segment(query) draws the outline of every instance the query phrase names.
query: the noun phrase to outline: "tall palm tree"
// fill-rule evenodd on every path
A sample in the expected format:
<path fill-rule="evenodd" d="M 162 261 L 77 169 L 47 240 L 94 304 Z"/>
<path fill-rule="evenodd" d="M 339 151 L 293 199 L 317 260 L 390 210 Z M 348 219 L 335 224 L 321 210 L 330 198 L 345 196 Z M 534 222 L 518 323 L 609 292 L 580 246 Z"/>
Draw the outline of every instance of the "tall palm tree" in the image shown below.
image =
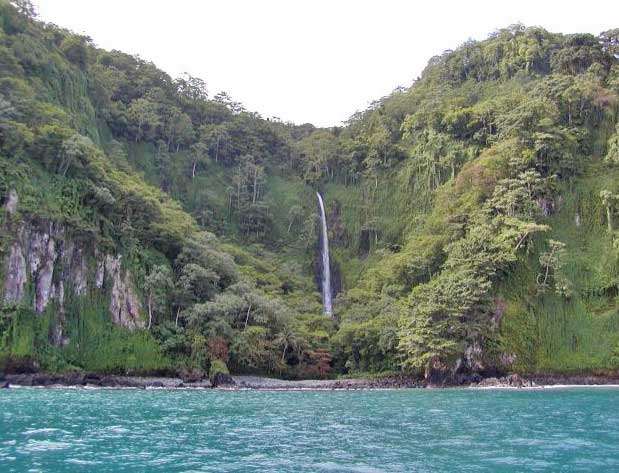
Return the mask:
<path fill-rule="evenodd" d="M 279 347 L 283 346 L 281 362 L 284 363 L 286 353 L 289 348 L 296 352 L 299 346 L 299 341 L 295 333 L 287 326 L 285 326 L 280 333 L 277 334 L 274 341 Z"/>

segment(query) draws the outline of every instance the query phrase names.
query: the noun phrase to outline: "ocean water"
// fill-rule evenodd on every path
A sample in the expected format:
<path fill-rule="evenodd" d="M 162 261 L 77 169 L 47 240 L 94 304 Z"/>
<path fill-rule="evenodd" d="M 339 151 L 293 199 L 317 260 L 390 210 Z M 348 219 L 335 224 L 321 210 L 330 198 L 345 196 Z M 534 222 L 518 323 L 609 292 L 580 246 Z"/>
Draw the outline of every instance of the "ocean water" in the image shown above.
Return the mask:
<path fill-rule="evenodd" d="M 107 390 L 22 388 L 0 390 L 0 472 L 405 472 L 619 472 L 619 389 L 597 388 L 526 390 L 481 390 L 465 389 L 362 391 L 315 391 Z"/>

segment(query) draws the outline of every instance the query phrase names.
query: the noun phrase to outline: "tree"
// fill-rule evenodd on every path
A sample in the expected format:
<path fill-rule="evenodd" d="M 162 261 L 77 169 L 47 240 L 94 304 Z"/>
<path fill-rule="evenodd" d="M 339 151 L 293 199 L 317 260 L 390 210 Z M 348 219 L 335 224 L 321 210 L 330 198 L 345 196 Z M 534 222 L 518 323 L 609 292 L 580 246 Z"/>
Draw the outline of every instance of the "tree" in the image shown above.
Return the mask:
<path fill-rule="evenodd" d="M 134 131 L 135 143 L 142 139 L 147 139 L 152 138 L 157 127 L 159 126 L 160 120 L 157 109 L 157 105 L 149 100 L 143 98 L 139 98 L 131 102 L 127 111 L 127 117 L 129 118 L 130 122 L 137 129 Z"/>
<path fill-rule="evenodd" d="M 69 138 L 64 140 L 61 147 L 60 162 L 56 171 L 64 177 L 70 169 L 80 169 L 87 166 L 92 157 L 100 153 L 92 141 L 87 137 L 76 133 Z"/>
<path fill-rule="evenodd" d="M 216 102 L 222 104 L 232 112 L 235 114 L 239 114 L 246 111 L 242 103 L 234 101 L 226 91 L 222 91 L 215 95 L 214 100 Z"/>
<path fill-rule="evenodd" d="M 157 150 L 155 154 L 154 165 L 158 177 L 160 188 L 167 193 L 172 180 L 171 171 L 171 166 L 172 162 L 169 150 L 163 140 L 157 140 Z"/>
<path fill-rule="evenodd" d="M 417 174 L 425 180 L 424 187 L 429 190 L 433 190 L 445 182 L 450 178 L 455 178 L 456 170 L 460 168 L 467 158 L 467 153 L 465 148 L 445 134 L 436 132 L 433 129 L 425 130 L 421 133 L 415 133 L 409 129 L 406 133 L 407 139 L 415 142 L 412 154 L 418 169 Z"/>
<path fill-rule="evenodd" d="M 193 139 L 194 131 L 192 122 L 189 116 L 181 110 L 176 105 L 165 105 L 161 111 L 162 120 L 160 125 L 161 135 L 164 139 L 166 144 L 166 148 L 169 152 L 171 145 L 176 144 L 176 151 L 178 152 L 181 145 L 185 145 Z"/>
<path fill-rule="evenodd" d="M 194 295 L 190 289 L 186 287 L 186 285 L 177 280 L 175 283 L 171 293 L 171 303 L 174 310 L 174 324 L 177 328 L 181 319 L 187 319 L 188 313 L 195 301 Z"/>
<path fill-rule="evenodd" d="M 319 227 L 319 217 L 317 213 L 313 213 L 306 219 L 301 233 L 304 241 L 305 250 L 309 248 L 311 244 L 315 242 L 317 237 L 317 230 Z"/>
<path fill-rule="evenodd" d="M 299 142 L 299 149 L 304 158 L 305 165 L 304 173 L 304 177 L 308 182 L 315 183 L 324 175 L 332 178 L 334 173 L 334 168 L 338 153 L 337 138 L 330 132 L 326 130 L 317 130 Z"/>
<path fill-rule="evenodd" d="M 289 349 L 294 353 L 298 348 L 299 342 L 295 333 L 287 326 L 285 326 L 282 331 L 278 333 L 273 342 L 281 348 L 283 347 L 281 359 L 282 365 L 285 361 L 285 357 Z"/>
<path fill-rule="evenodd" d="M 34 18 L 38 16 L 38 14 L 34 5 L 31 0 L 10 0 L 10 3 L 15 6 L 19 13 L 30 18 Z"/>
<path fill-rule="evenodd" d="M 616 210 L 617 203 L 619 200 L 619 195 L 616 195 L 611 192 L 607 190 L 602 190 L 600 193 L 600 197 L 604 206 L 605 206 L 607 219 L 607 229 L 608 233 L 612 235 L 614 231 L 614 221 L 613 217 Z"/>
<path fill-rule="evenodd" d="M 163 323 L 153 327 L 152 334 L 158 339 L 161 344 L 163 351 L 167 354 L 173 357 L 181 356 L 183 357 L 191 355 L 191 342 L 190 335 L 184 327 L 180 327 L 169 323 Z"/>
<path fill-rule="evenodd" d="M 539 261 L 542 266 L 543 272 L 537 276 L 538 293 L 544 293 L 549 286 L 549 278 L 553 279 L 556 292 L 567 297 L 571 297 L 571 290 L 569 281 L 560 273 L 563 265 L 563 260 L 566 253 L 566 245 L 560 241 L 549 239 L 549 250 L 540 254 Z"/>
<path fill-rule="evenodd" d="M 619 59 L 619 28 L 615 29 L 612 29 L 604 32 L 599 35 L 599 40 L 602 46 L 603 50 L 614 56 L 615 58 Z"/>
<path fill-rule="evenodd" d="M 328 348 L 320 347 L 306 351 L 306 356 L 308 359 L 307 363 L 308 363 L 307 373 L 313 376 L 325 377 L 331 370 L 332 354 Z"/>
<path fill-rule="evenodd" d="M 399 348 L 404 356 L 404 366 L 409 368 L 424 369 L 427 378 L 431 369 L 440 366 L 446 368 L 464 348 L 464 342 L 469 332 L 474 330 L 481 322 L 483 301 L 491 285 L 489 280 L 476 274 L 469 268 L 464 268 L 454 271 L 444 272 L 428 283 L 415 288 L 411 294 L 407 308 L 403 316 L 400 335 Z"/>
<path fill-rule="evenodd" d="M 184 73 L 183 75 L 175 80 L 176 89 L 180 97 L 189 101 L 195 104 L 198 102 L 205 102 L 208 98 L 206 82 L 202 79 L 194 77 L 187 73 Z"/>
<path fill-rule="evenodd" d="M 231 346 L 230 353 L 231 361 L 235 366 L 264 371 L 269 371 L 271 367 L 269 362 L 271 357 L 270 354 L 270 348 L 265 327 L 250 326 L 245 330 L 236 333 Z"/>
<path fill-rule="evenodd" d="M 229 159 L 231 152 L 231 147 L 232 141 L 225 124 L 221 125 L 210 125 L 202 127 L 200 131 L 201 137 L 201 141 L 205 143 L 208 147 L 209 155 L 214 157 L 216 163 L 221 159 L 225 162 Z"/>
<path fill-rule="evenodd" d="M 188 264 L 193 263 L 216 273 L 219 277 L 218 284 L 218 288 L 222 290 L 237 281 L 239 276 L 236 265 L 232 257 L 227 253 L 218 248 L 218 242 L 216 238 L 213 234 L 206 232 L 200 232 L 191 235 L 186 239 L 180 252 L 175 261 L 176 268 L 182 268 Z"/>
<path fill-rule="evenodd" d="M 268 205 L 263 202 L 251 203 L 251 202 L 242 206 L 239 212 L 239 224 L 241 229 L 246 236 L 254 236 L 257 238 L 267 236 L 273 224 L 273 218 Z"/>
<path fill-rule="evenodd" d="M 613 164 L 619 164 L 619 125 L 618 125 L 615 132 L 609 140 L 608 145 L 608 150 L 605 158 L 608 163 Z"/>
<path fill-rule="evenodd" d="M 290 231 L 294 223 L 298 221 L 303 215 L 303 210 L 301 206 L 295 204 L 290 207 L 288 214 L 288 219 L 289 223 L 287 229 L 287 233 L 290 233 Z"/>
<path fill-rule="evenodd" d="M 218 292 L 219 276 L 213 269 L 208 269 L 194 263 L 188 263 L 182 267 L 179 278 L 179 285 L 194 302 L 203 302 L 212 298 Z"/>
<path fill-rule="evenodd" d="M 553 188 L 553 178 L 542 178 L 540 174 L 532 169 L 529 169 L 520 173 L 515 178 L 506 178 L 499 181 L 495 187 L 492 197 L 486 202 L 485 207 L 492 210 L 493 213 L 501 214 L 507 216 L 521 216 L 532 217 L 541 212 L 537 202 L 549 195 Z M 542 209 L 543 213 L 548 214 L 549 210 Z"/>
<path fill-rule="evenodd" d="M 199 142 L 191 145 L 190 150 L 191 161 L 192 165 L 191 170 L 191 176 L 193 180 L 196 175 L 196 170 L 199 165 L 205 166 L 209 163 L 208 146 L 201 142 Z"/>
<path fill-rule="evenodd" d="M 266 182 L 266 173 L 264 167 L 251 155 L 245 155 L 240 158 L 237 170 L 233 178 L 233 182 L 236 189 L 236 208 L 238 212 L 240 226 L 243 232 L 247 236 L 254 235 L 258 237 L 266 235 L 272 224 L 272 217 L 268 205 L 261 200 Z"/>
<path fill-rule="evenodd" d="M 392 151 L 398 149 L 392 145 L 392 133 L 386 122 L 392 121 L 388 117 L 380 116 L 370 126 L 365 141 L 367 144 L 367 154 L 364 161 L 367 176 L 374 180 L 375 188 L 378 188 L 378 179 L 379 169 L 383 168 L 387 168 L 391 165 L 390 158 L 398 155 Z"/>
<path fill-rule="evenodd" d="M 16 113 L 15 109 L 8 100 L 0 96 L 0 126 L 3 126 L 6 122 L 15 117 Z"/>
<path fill-rule="evenodd" d="M 144 283 L 144 290 L 146 294 L 148 315 L 149 319 L 147 328 L 150 330 L 156 313 L 164 313 L 167 307 L 173 285 L 171 272 L 168 266 L 162 265 L 154 266 L 146 277 Z"/>
<path fill-rule="evenodd" d="M 404 357 L 402 366 L 415 369 L 424 369 L 427 378 L 436 370 L 446 372 L 467 346 L 484 338 L 491 328 L 489 312 L 489 292 L 500 271 L 517 261 L 516 252 L 523 247 L 524 240 L 532 234 L 547 230 L 546 226 L 520 220 L 514 216 L 494 215 L 487 210 L 492 209 L 492 203 L 487 203 L 485 209 L 469 218 L 468 229 L 464 236 L 447 246 L 447 258 L 439 273 L 428 282 L 414 287 L 408 298 L 408 303 L 400 321 L 399 348 Z"/>
<path fill-rule="evenodd" d="M 87 45 L 91 40 L 90 38 L 76 35 L 68 35 L 63 41 L 60 48 L 69 61 L 76 65 L 81 69 L 85 69 L 88 63 L 88 50 Z"/>

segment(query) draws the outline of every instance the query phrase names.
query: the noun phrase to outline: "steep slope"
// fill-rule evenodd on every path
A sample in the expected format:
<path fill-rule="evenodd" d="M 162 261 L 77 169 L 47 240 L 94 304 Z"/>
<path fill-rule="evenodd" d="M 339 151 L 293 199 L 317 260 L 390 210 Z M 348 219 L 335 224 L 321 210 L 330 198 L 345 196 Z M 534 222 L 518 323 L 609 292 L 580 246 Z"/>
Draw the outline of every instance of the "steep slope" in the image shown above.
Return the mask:
<path fill-rule="evenodd" d="M 619 369 L 619 330 L 616 234 L 619 133 L 617 126 L 619 79 L 617 30 L 599 35 L 562 35 L 516 25 L 432 59 L 423 74 L 410 88 L 397 90 L 351 118 L 344 128 L 321 129 L 266 120 L 222 94 L 209 98 L 204 81 L 190 76 L 174 79 L 141 58 L 99 49 L 89 39 L 34 20 L 22 2 L 0 1 L 0 161 L 3 306 L 0 327 L 0 355 L 8 369 L 87 370 L 118 372 L 161 372 L 209 368 L 213 360 L 225 361 L 233 371 L 302 377 L 409 369 L 439 379 L 465 379 L 473 373 L 606 371 Z M 320 267 L 316 191 L 324 195 L 336 299 L 333 319 L 322 315 L 317 274 Z"/>
<path fill-rule="evenodd" d="M 365 147 L 366 189 L 373 184 L 378 196 L 384 186 L 396 199 L 386 205 L 380 197 L 369 199 L 367 215 L 399 215 L 375 226 L 381 258 L 340 305 L 342 328 L 350 326 L 342 345 L 352 347 L 347 364 L 365 369 L 384 366 L 385 359 L 403 355 L 403 365 L 442 378 L 472 371 L 490 372 L 516 370 L 522 372 L 616 370 L 619 341 L 616 289 L 617 259 L 614 242 L 618 70 L 616 30 L 600 35 L 560 35 L 518 26 L 498 31 L 482 43 L 468 43 L 431 61 L 421 78 L 409 90 L 399 90 L 356 119 L 341 133 L 358 148 Z M 383 303 L 368 310 L 366 301 L 378 299 Z M 399 331 L 393 332 L 394 320 L 399 320 Z"/>
<path fill-rule="evenodd" d="M 274 263 L 269 252 L 258 258 L 234 244 L 220 241 L 211 233 L 200 231 L 198 224 L 175 200 L 140 177 L 155 166 L 171 169 L 185 153 L 194 173 L 201 172 L 207 153 L 199 142 L 189 149 L 193 125 L 184 111 L 200 113 L 220 113 L 256 127 L 265 122 L 244 112 L 234 113 L 223 103 L 188 97 L 199 89 L 184 82 L 175 82 L 146 62 L 120 54 L 110 54 L 97 50 L 84 39 L 52 26 L 38 23 L 3 0 L 0 4 L 0 184 L 2 198 L 1 245 L 2 315 L 0 325 L 0 357 L 7 370 L 55 370 L 82 369 L 106 372 L 169 372 L 181 369 L 205 369 L 218 358 L 240 371 L 314 372 L 322 363 L 314 351 L 324 346 L 322 336 L 304 322 L 320 315 L 320 300 L 309 278 L 300 277 Z M 254 184 L 252 205 L 246 205 L 246 182 L 239 180 L 238 213 L 247 212 L 230 226 L 241 232 L 264 233 L 257 218 L 259 185 Z M 124 99 L 144 105 L 145 99 L 127 99 L 140 93 L 155 93 L 157 100 L 144 106 L 158 118 L 125 107 Z M 162 169 L 151 182 L 169 190 L 167 175 Z M 301 356 L 290 336 L 292 325 L 305 350 Z M 218 231 L 218 227 L 197 213 L 201 224 Z M 260 172 L 252 159 L 247 159 L 247 167 Z M 149 164 L 140 168 L 139 156 L 148 158 Z M 254 131 L 259 136 L 271 137 L 268 131 Z M 120 62 L 116 70 L 110 57 Z M 124 72 L 127 82 L 118 81 Z M 231 143 L 246 146 L 237 139 Z M 294 359 L 286 364 L 286 355 Z"/>

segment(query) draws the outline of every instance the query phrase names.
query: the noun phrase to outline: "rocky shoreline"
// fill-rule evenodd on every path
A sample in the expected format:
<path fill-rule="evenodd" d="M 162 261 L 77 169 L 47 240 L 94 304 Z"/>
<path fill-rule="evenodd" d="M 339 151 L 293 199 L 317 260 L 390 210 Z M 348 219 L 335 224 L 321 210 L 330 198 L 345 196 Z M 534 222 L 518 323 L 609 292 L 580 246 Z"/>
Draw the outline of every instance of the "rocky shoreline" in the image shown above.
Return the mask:
<path fill-rule="evenodd" d="M 535 374 L 524 377 L 517 374 L 510 375 L 498 378 L 494 377 L 485 378 L 478 382 L 469 384 L 471 387 L 488 388 L 525 388 L 563 386 L 611 386 L 615 385 L 619 386 L 619 373 L 609 375 L 589 374 Z"/>
<path fill-rule="evenodd" d="M 578 375 L 538 374 L 525 377 L 515 374 L 502 377 L 493 377 L 481 378 L 458 384 L 451 383 L 431 384 L 422 378 L 403 374 L 382 377 L 321 380 L 285 380 L 255 376 L 226 376 L 215 379 L 213 383 L 207 378 L 196 376 L 172 377 L 148 377 L 105 375 L 78 372 L 62 374 L 28 373 L 24 374 L 8 374 L 0 378 L 0 388 L 8 388 L 13 386 L 40 387 L 124 388 L 143 389 L 198 389 L 215 388 L 233 390 L 243 389 L 264 390 L 353 390 L 376 389 L 429 388 L 464 387 L 483 388 L 525 388 L 568 385 L 590 386 L 595 385 L 619 385 L 619 374 L 611 375 Z"/>
<path fill-rule="evenodd" d="M 291 381 L 253 376 L 232 376 L 235 383 L 234 387 L 242 389 L 292 390 L 311 389 L 349 390 L 368 389 L 390 389 L 413 388 L 421 388 L 426 387 L 426 383 L 421 379 L 417 377 L 402 375 L 372 378 L 360 378 L 325 380 L 295 380 Z"/>
<path fill-rule="evenodd" d="M 619 371 L 618 373 L 608 374 L 576 374 L 572 375 L 566 374 L 542 374 L 530 375 L 527 378 L 537 385 L 555 386 L 556 385 L 577 385 L 581 386 L 594 385 L 619 385 Z"/>
<path fill-rule="evenodd" d="M 194 388 L 216 388 L 232 390 L 237 389 L 275 390 L 328 389 L 332 390 L 343 389 L 384 389 L 425 387 L 425 383 L 420 379 L 402 375 L 371 379 L 304 380 L 291 381 L 272 378 L 253 376 L 231 376 L 227 375 L 215 378 L 212 383 L 207 377 L 144 377 L 74 373 L 60 374 L 26 373 L 24 374 L 8 374 L 0 378 L 0 388 L 14 386 L 37 387 L 133 388 L 138 389 L 153 389 L 158 388 L 171 389 Z"/>
<path fill-rule="evenodd" d="M 50 374 L 40 373 L 28 373 L 26 374 L 7 374 L 0 381 L 0 387 L 20 386 L 33 387 L 81 387 L 104 388 L 133 388 L 137 389 L 158 388 L 212 388 L 209 378 L 201 379 L 188 379 L 168 377 L 143 377 L 108 375 L 102 375 L 87 373 Z"/>

